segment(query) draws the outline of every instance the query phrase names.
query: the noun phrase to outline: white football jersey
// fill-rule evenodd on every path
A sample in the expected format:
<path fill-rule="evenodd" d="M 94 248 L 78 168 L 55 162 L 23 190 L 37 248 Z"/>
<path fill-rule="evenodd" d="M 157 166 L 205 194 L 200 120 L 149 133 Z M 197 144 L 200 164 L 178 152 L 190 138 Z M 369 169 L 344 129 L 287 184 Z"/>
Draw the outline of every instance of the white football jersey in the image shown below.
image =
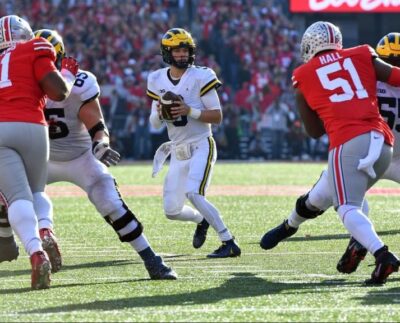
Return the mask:
<path fill-rule="evenodd" d="M 152 100 L 159 100 L 166 91 L 170 91 L 181 96 L 186 104 L 192 108 L 201 110 L 216 109 L 216 107 L 205 107 L 201 99 L 201 97 L 213 89 L 218 88 L 221 84 L 213 70 L 207 67 L 197 66 L 190 66 L 182 76 L 178 84 L 174 85 L 168 76 L 169 67 L 163 68 L 150 73 L 148 77 L 147 94 Z M 184 116 L 173 122 L 166 122 L 169 137 L 172 142 L 177 143 L 189 143 L 194 142 L 212 135 L 211 124 L 202 122 L 190 117 Z"/>
<path fill-rule="evenodd" d="M 378 81 L 377 84 L 377 95 L 380 112 L 383 117 L 391 129 L 395 139 L 393 150 L 393 158 L 400 156 L 400 87 L 394 87 L 386 83 Z"/>
<path fill-rule="evenodd" d="M 80 156 L 92 147 L 92 141 L 87 129 L 83 123 L 79 118 L 79 111 L 83 104 L 97 97 L 100 93 L 100 88 L 94 75 L 87 71 L 79 70 L 77 74 L 75 82 L 70 95 L 64 101 L 58 102 L 47 99 L 45 111 L 46 120 L 49 122 L 50 146 L 50 160 L 57 161 L 70 161 Z"/>

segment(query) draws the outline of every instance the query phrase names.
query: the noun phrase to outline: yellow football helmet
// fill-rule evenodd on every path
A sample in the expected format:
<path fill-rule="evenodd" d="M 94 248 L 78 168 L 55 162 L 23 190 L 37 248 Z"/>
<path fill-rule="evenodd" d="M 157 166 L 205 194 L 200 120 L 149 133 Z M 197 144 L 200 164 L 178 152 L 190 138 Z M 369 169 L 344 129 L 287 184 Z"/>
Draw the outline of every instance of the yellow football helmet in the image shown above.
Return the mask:
<path fill-rule="evenodd" d="M 173 65 L 179 68 L 186 68 L 194 63 L 195 55 L 195 51 L 196 45 L 190 33 L 185 30 L 181 28 L 172 28 L 165 33 L 162 38 L 161 43 L 161 52 L 164 62 L 168 64 Z M 189 57 L 188 61 L 181 61 L 177 62 L 172 55 L 172 49 L 177 48 L 181 48 L 183 47 L 189 49 Z"/>
<path fill-rule="evenodd" d="M 400 33 L 396 32 L 392 32 L 382 37 L 382 38 L 378 43 L 376 47 L 376 51 L 380 58 L 392 65 L 400 67 Z"/>
<path fill-rule="evenodd" d="M 61 67 L 61 61 L 66 55 L 66 53 L 62 38 L 58 33 L 57 31 L 48 29 L 42 29 L 34 32 L 35 37 L 37 38 L 41 37 L 46 39 L 47 40 L 52 44 L 55 49 L 57 56 L 55 65 L 59 70 Z"/>

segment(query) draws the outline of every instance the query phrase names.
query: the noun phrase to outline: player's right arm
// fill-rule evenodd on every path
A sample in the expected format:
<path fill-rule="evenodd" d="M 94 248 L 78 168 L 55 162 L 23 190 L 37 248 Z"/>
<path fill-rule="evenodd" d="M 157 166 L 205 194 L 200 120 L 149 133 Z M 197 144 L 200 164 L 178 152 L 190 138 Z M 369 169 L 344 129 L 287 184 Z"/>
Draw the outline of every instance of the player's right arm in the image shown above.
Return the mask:
<path fill-rule="evenodd" d="M 147 90 L 146 94 L 152 101 L 151 109 L 151 113 L 149 119 L 150 123 L 154 129 L 159 129 L 162 127 L 163 123 L 161 116 L 161 108 L 159 102 L 160 98 L 156 90 L 155 81 L 156 77 L 154 75 L 155 72 L 149 74 L 147 85 Z"/>
<path fill-rule="evenodd" d="M 316 139 L 320 137 L 325 133 L 325 129 L 321 120 L 315 111 L 310 108 L 302 93 L 299 89 L 295 90 L 296 101 L 299 113 L 305 127 L 305 129 L 308 135 Z"/>
<path fill-rule="evenodd" d="M 54 48 L 48 41 L 42 38 L 32 39 L 32 46 L 34 57 L 34 70 L 35 76 L 38 81 L 40 86 L 45 94 L 53 101 L 61 101 L 68 97 L 71 90 L 71 86 L 56 68 L 54 63 L 56 56 Z M 74 79 L 78 68 L 78 66 L 75 60 L 75 64 L 69 59 L 67 59 L 68 64 L 66 69 Z"/>

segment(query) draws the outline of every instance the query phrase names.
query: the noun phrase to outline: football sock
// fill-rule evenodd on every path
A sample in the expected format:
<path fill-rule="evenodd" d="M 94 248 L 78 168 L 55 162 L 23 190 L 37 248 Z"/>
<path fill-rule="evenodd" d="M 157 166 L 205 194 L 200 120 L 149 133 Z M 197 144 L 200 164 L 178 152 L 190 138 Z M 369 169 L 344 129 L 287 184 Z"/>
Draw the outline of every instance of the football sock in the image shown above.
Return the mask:
<path fill-rule="evenodd" d="M 18 236 L 24 247 L 27 253 L 30 255 L 37 251 L 43 251 L 42 242 L 39 236 L 38 224 L 32 201 L 24 200 L 18 200 L 13 202 L 9 207 L 8 211 L 9 217 L 9 221 L 13 230 Z"/>
<path fill-rule="evenodd" d="M 149 245 L 148 247 L 143 250 L 137 253 L 139 254 L 139 255 L 142 259 L 145 262 L 149 260 L 154 258 L 156 255 L 155 253 Z"/>
<path fill-rule="evenodd" d="M 48 228 L 46 229 L 53 229 L 53 207 L 51 201 L 45 192 L 38 192 L 33 194 L 33 200 L 34 206 L 38 221 L 39 229 Z"/>
<path fill-rule="evenodd" d="M 346 228 L 355 239 L 364 246 L 367 250 L 373 254 L 379 249 L 384 246 L 383 242 L 378 236 L 371 222 L 362 212 L 359 207 L 348 205 L 343 205 L 338 208 L 338 213 L 343 223 Z"/>
<path fill-rule="evenodd" d="M 221 241 L 226 241 L 232 239 L 232 235 L 227 228 L 224 223 L 217 209 L 202 195 L 193 193 L 188 193 L 188 197 L 191 202 L 196 208 L 204 217 L 207 221 L 214 229 L 218 234 Z"/>
<path fill-rule="evenodd" d="M 142 233 L 140 236 L 132 241 L 129 242 L 133 249 L 139 253 L 147 248 L 150 248 L 150 245 L 145 235 Z"/>
<path fill-rule="evenodd" d="M 298 228 L 301 224 L 309 219 L 302 217 L 298 215 L 295 209 L 294 209 L 288 219 L 288 225 L 293 228 Z"/>

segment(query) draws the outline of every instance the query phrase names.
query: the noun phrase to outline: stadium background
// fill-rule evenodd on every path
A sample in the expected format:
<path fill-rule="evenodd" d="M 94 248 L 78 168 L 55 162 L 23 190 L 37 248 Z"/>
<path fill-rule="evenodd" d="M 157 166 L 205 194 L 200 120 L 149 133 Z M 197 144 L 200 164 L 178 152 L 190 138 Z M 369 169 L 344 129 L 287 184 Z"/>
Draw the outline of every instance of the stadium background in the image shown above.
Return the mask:
<path fill-rule="evenodd" d="M 300 63 L 299 48 L 302 33 L 307 26 L 316 20 L 328 20 L 340 26 L 343 33 L 345 47 L 365 43 L 374 47 L 383 34 L 399 30 L 394 13 L 400 11 L 397 1 L 380 1 L 374 10 L 366 10 L 362 6 L 362 1 L 344 1 L 341 6 L 331 5 L 338 1 L 320 0 L 295 0 L 291 2 L 282 0 L 151 0 L 28 0 L 12 1 L 2 0 L 0 4 L 0 15 L 16 14 L 28 20 L 35 30 L 45 28 L 56 29 L 63 36 L 68 55 L 76 57 L 80 62 L 81 68 L 91 70 L 97 77 L 102 90 L 101 103 L 112 137 L 114 147 L 128 160 L 150 160 L 157 146 L 167 139 L 165 127 L 160 130 L 152 129 L 148 121 L 150 103 L 145 95 L 147 74 L 163 65 L 159 50 L 160 39 L 165 31 L 173 27 L 182 27 L 190 30 L 197 43 L 196 65 L 205 65 L 213 68 L 224 84 L 219 93 L 223 105 L 224 119 L 223 124 L 213 129 L 221 159 L 298 160 L 316 160 L 325 159 L 327 155 L 327 138 L 312 140 L 305 135 L 295 108 L 290 79 L 292 70 Z M 327 4 L 325 9 L 314 13 L 309 9 L 311 2 Z M 350 7 L 346 2 L 356 4 Z"/>

